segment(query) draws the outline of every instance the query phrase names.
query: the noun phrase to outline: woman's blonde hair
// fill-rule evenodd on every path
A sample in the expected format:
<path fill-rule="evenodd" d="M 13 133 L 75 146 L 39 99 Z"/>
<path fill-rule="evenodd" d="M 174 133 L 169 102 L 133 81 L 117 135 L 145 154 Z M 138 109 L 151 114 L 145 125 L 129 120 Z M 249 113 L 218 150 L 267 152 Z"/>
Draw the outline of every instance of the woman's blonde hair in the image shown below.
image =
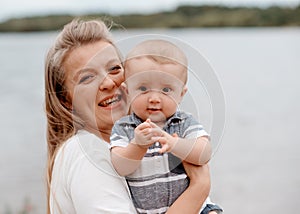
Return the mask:
<path fill-rule="evenodd" d="M 58 150 L 66 140 L 76 133 L 77 130 L 83 127 L 83 121 L 74 115 L 70 106 L 72 106 L 72 101 L 64 85 L 66 77 L 64 67 L 64 63 L 69 53 L 73 50 L 83 45 L 90 44 L 102 40 L 106 41 L 112 44 L 112 39 L 109 31 L 109 27 L 101 20 L 86 20 L 76 18 L 65 26 L 56 39 L 54 45 L 49 50 L 45 62 L 45 104 L 47 119 L 47 148 L 48 152 L 47 169 L 47 213 L 50 214 L 50 208 L 49 204 L 50 196 L 50 188 L 52 177 L 52 172 L 55 158 Z"/>

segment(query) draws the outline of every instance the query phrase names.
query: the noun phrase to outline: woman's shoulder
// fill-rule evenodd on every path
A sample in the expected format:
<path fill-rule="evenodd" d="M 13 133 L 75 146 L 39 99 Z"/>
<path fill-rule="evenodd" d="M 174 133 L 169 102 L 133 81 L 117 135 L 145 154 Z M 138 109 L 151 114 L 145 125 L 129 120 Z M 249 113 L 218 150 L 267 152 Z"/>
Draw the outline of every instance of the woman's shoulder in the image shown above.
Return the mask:
<path fill-rule="evenodd" d="M 79 161 L 83 161 L 84 160 L 88 161 L 97 166 L 96 162 L 103 162 L 103 160 L 110 162 L 110 156 L 109 152 L 108 143 L 103 140 L 95 135 L 89 132 L 82 130 L 80 130 L 73 136 L 67 140 L 64 144 L 59 150 L 57 154 L 55 162 L 60 161 L 60 164 L 64 164 L 73 165 Z"/>
<path fill-rule="evenodd" d="M 134 213 L 132 204 L 130 202 L 129 191 L 125 179 L 117 174 L 112 165 L 110 158 L 110 152 L 108 147 L 108 143 L 104 141 L 100 138 L 86 131 L 79 131 L 78 133 L 66 141 L 63 147 L 61 147 L 59 153 L 56 158 L 53 173 L 51 185 L 56 198 L 60 203 L 61 210 L 70 210 L 70 213 L 75 213 L 75 209 L 74 204 L 76 204 L 76 211 L 79 213 L 107 213 L 112 210 L 116 211 L 111 213 Z M 128 212 L 123 212 L 123 210 L 128 210 Z M 118 206 L 116 206 L 116 201 L 118 202 Z"/>
<path fill-rule="evenodd" d="M 58 157 L 62 155 L 74 155 L 78 153 L 82 153 L 81 145 L 85 139 L 89 141 L 92 140 L 96 140 L 94 136 L 90 133 L 89 132 L 80 130 L 74 135 L 65 141 L 58 151 L 57 156 Z M 97 140 L 100 141 L 100 140 L 101 139 Z"/>
<path fill-rule="evenodd" d="M 53 169 L 54 175 L 59 172 L 65 176 L 63 180 L 67 179 L 71 179 L 73 180 L 81 176 L 85 176 L 84 173 L 87 173 L 96 176 L 103 177 L 104 175 L 113 176 L 118 176 L 112 165 L 110 157 L 110 152 L 108 147 L 108 143 L 103 140 L 95 135 L 86 131 L 80 131 L 67 140 L 64 144 L 59 150 L 56 156 Z"/>

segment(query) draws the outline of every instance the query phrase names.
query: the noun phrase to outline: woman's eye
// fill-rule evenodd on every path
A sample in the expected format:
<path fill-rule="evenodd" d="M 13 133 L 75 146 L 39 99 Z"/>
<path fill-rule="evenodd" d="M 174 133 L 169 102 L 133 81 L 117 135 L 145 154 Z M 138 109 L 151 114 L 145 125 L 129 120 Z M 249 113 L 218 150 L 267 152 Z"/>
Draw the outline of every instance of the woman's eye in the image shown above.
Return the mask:
<path fill-rule="evenodd" d="M 86 82 L 94 76 L 92 75 L 86 75 L 84 76 L 79 79 L 79 83 L 85 83 Z"/>
<path fill-rule="evenodd" d="M 163 93 L 167 93 L 171 92 L 171 88 L 167 87 L 164 87 L 162 90 Z"/>
<path fill-rule="evenodd" d="M 119 73 L 122 68 L 120 65 L 115 65 L 117 66 L 114 66 L 109 69 L 109 73 L 111 74 L 115 74 Z"/>
<path fill-rule="evenodd" d="M 147 88 L 144 86 L 140 86 L 138 89 L 143 92 L 147 91 Z"/>

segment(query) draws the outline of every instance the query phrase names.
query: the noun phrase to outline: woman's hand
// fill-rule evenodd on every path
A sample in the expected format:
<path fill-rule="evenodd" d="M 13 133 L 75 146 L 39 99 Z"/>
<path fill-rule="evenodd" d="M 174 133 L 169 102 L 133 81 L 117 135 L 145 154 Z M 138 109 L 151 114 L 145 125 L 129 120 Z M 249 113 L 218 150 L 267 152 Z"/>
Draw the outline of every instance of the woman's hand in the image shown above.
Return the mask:
<path fill-rule="evenodd" d="M 190 185 L 198 184 L 200 183 L 207 188 L 208 193 L 207 192 L 207 196 L 208 194 L 210 190 L 210 175 L 209 168 L 207 164 L 200 166 L 199 166 L 185 162 L 186 161 L 182 161 L 183 165 L 187 174 L 190 179 Z"/>

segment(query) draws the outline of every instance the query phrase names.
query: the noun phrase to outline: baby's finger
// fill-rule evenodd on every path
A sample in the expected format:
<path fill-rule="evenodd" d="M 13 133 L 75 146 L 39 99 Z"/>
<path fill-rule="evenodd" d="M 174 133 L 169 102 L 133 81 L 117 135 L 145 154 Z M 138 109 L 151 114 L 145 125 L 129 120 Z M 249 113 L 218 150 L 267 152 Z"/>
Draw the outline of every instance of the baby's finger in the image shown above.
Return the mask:
<path fill-rule="evenodd" d="M 164 131 L 158 127 L 159 128 L 151 128 L 151 132 L 153 136 L 163 136 L 164 135 Z"/>
<path fill-rule="evenodd" d="M 169 149 L 169 145 L 168 144 L 164 144 L 164 146 L 163 144 L 161 149 L 159 149 L 159 153 L 162 153 L 160 154 L 167 152 Z"/>
<path fill-rule="evenodd" d="M 159 126 L 154 123 L 150 121 L 150 118 L 148 124 L 150 124 L 152 128 L 157 128 L 161 129 Z"/>
<path fill-rule="evenodd" d="M 151 139 L 151 141 L 156 142 L 160 142 L 161 138 L 160 136 L 153 136 Z"/>
<path fill-rule="evenodd" d="M 164 137 L 159 136 L 155 136 L 151 138 L 152 141 L 161 143 L 163 145 L 167 144 L 167 139 Z"/>
<path fill-rule="evenodd" d="M 177 133 L 173 133 L 172 136 L 178 138 L 178 134 Z"/>
<path fill-rule="evenodd" d="M 153 133 L 152 128 L 146 127 L 148 128 L 145 128 L 142 130 L 139 131 L 145 136 L 148 136 L 149 135 L 153 136 Z"/>
<path fill-rule="evenodd" d="M 142 123 L 135 128 L 141 130 L 148 128 L 151 128 L 151 125 L 149 123 L 145 122 Z"/>

